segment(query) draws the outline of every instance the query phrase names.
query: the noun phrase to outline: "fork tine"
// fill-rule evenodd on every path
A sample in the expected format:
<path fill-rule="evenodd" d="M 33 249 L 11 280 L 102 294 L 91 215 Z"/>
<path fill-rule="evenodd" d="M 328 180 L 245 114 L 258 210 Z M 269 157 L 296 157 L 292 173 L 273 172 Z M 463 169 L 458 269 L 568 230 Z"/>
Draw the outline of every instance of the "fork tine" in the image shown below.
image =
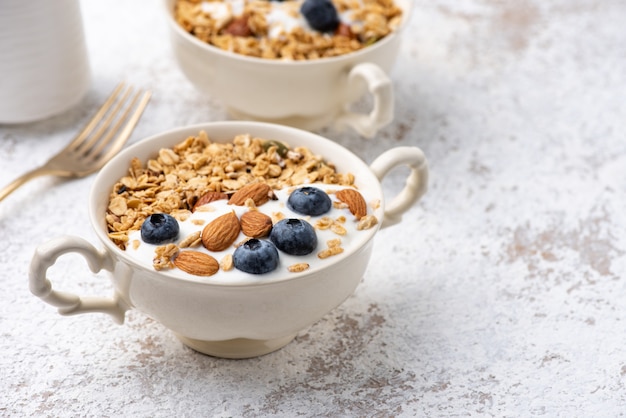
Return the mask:
<path fill-rule="evenodd" d="M 95 132 L 91 135 L 89 139 L 78 145 L 75 147 L 74 151 L 84 154 L 85 156 L 90 155 L 96 156 L 101 148 L 108 142 L 115 133 L 115 129 L 117 129 L 117 125 L 112 129 L 108 131 L 108 133 L 100 143 L 100 147 L 96 147 L 95 145 L 109 128 L 119 113 L 122 107 L 128 98 L 133 89 L 132 87 L 128 87 L 124 92 L 121 97 L 110 110 L 106 116 L 106 119 L 101 120 Z"/>
<path fill-rule="evenodd" d="M 107 109 L 108 111 L 107 115 L 102 115 L 102 119 L 98 121 L 97 128 L 86 140 L 75 146 L 74 151 L 88 155 L 95 155 L 98 153 L 94 151 L 94 146 L 100 139 L 107 130 L 118 114 L 124 103 L 132 92 L 132 87 L 128 87 L 117 101 L 111 104 L 112 108 Z M 109 135 L 105 137 L 105 141 L 108 141 L 114 132 L 109 131 Z"/>
<path fill-rule="evenodd" d="M 146 91 L 141 97 L 137 106 L 132 114 L 128 119 L 126 124 L 122 130 L 111 144 L 106 152 L 103 152 L 104 146 L 99 146 L 100 150 L 96 154 L 98 163 L 97 164 L 98 168 L 103 165 L 121 149 L 129 138 L 147 105 L 151 96 L 151 91 Z M 118 130 L 120 124 L 127 119 L 129 113 L 141 95 L 141 91 L 138 91 L 116 125 L 114 131 Z"/>
<path fill-rule="evenodd" d="M 89 135 L 98 124 L 109 109 L 114 103 L 119 93 L 124 86 L 125 82 L 120 82 L 115 88 L 111 94 L 99 109 L 93 117 L 74 138 L 64 149 L 64 151 L 73 149 L 79 146 Z"/>
<path fill-rule="evenodd" d="M 91 149 L 89 150 L 89 154 L 93 156 L 97 160 L 105 158 L 110 154 L 108 150 L 106 154 L 102 155 L 102 151 L 109 145 L 113 136 L 119 130 L 121 125 L 125 121 L 141 95 L 141 91 L 138 91 L 132 98 L 125 110 L 123 110 L 103 140 Z M 122 145 L 127 140 L 130 135 L 130 131 L 125 138 L 123 130 L 111 145 L 111 148 L 116 152 L 119 150 L 114 148 L 118 141 L 122 142 Z M 142 108 L 140 101 L 139 114 L 137 117 L 137 121 L 143 110 L 148 102 L 144 103 Z M 120 105 L 114 111 L 118 112 Z M 120 141 L 119 137 L 122 137 L 124 141 Z M 150 93 L 147 92 L 149 100 Z M 134 126 L 135 121 L 132 126 L 131 131 Z"/>

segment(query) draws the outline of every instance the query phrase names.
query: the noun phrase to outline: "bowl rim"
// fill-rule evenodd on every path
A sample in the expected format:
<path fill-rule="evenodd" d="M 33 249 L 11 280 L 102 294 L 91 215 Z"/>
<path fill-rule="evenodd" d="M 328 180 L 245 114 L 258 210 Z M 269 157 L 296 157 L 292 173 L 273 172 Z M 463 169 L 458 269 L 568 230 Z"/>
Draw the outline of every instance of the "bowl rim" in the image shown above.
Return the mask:
<path fill-rule="evenodd" d="M 412 4 L 414 0 L 394 0 L 403 10 L 404 16 L 400 25 L 397 29 L 373 45 L 368 46 L 359 50 L 333 57 L 329 57 L 312 60 L 277 60 L 258 57 L 247 56 L 242 54 L 226 51 L 202 41 L 185 31 L 175 20 L 173 14 L 173 7 L 176 0 L 162 0 L 166 17 L 170 30 L 197 47 L 226 59 L 232 59 L 236 61 L 251 63 L 255 65 L 280 66 L 292 65 L 299 66 L 308 66 L 323 65 L 331 63 L 338 63 L 345 61 L 357 60 L 363 55 L 368 55 L 373 51 L 381 48 L 399 38 L 400 34 L 408 24 L 412 8 Z"/>
<path fill-rule="evenodd" d="M 263 286 L 269 286 L 284 282 L 306 280 L 330 267 L 345 263 L 372 244 L 372 240 L 382 225 L 384 214 L 384 196 L 381 182 L 369 168 L 369 165 L 350 150 L 331 140 L 315 133 L 287 126 L 264 122 L 248 121 L 215 121 L 177 127 L 144 138 L 123 149 L 100 170 L 91 186 L 88 203 L 90 223 L 96 235 L 116 261 L 130 265 L 136 269 L 168 281 L 174 280 L 198 285 L 231 288 Z M 250 275 L 250 280 L 232 282 L 232 283 L 220 281 L 212 282 L 210 277 L 205 278 L 179 277 L 167 270 L 158 271 L 144 266 L 121 250 L 107 235 L 104 213 L 109 199 L 109 193 L 121 175 L 111 175 L 122 171 L 118 166 L 127 167 L 131 159 L 139 154 L 155 156 L 159 149 L 149 150 L 146 144 L 165 141 L 171 146 L 184 140 L 187 136 L 196 134 L 202 130 L 206 131 L 210 139 L 212 129 L 239 130 L 241 134 L 249 133 L 254 136 L 253 130 L 271 130 L 282 133 L 281 137 L 303 135 L 311 141 L 321 142 L 325 148 L 330 148 L 332 152 L 342 153 L 340 158 L 333 158 L 340 166 L 342 161 L 360 165 L 361 174 L 371 177 L 367 179 L 358 178 L 355 184 L 366 184 L 380 202 L 379 207 L 374 211 L 379 223 L 363 232 L 359 242 L 347 249 L 338 257 L 322 265 L 300 273 L 285 272 L 284 276 L 263 281 L 260 275 Z M 214 138 L 215 142 L 225 142 L 225 138 Z M 171 136 L 169 140 L 164 139 Z"/>

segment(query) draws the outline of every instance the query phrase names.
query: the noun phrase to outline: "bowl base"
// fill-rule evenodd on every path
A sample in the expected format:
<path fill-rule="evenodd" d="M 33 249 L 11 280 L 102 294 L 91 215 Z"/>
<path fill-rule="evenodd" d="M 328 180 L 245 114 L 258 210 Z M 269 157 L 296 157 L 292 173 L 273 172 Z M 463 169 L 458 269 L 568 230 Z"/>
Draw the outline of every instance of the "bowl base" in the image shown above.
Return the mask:
<path fill-rule="evenodd" d="M 323 115 L 307 116 L 303 116 L 295 115 L 283 118 L 265 118 L 252 115 L 230 107 L 226 108 L 231 117 L 238 120 L 252 120 L 289 126 L 308 131 L 317 131 L 326 126 L 330 125 L 335 118 L 335 114 L 331 112 Z"/>
<path fill-rule="evenodd" d="M 289 343 L 295 338 L 295 334 L 275 339 L 263 340 L 259 340 L 243 338 L 237 338 L 228 340 L 216 341 L 210 341 L 198 340 L 178 335 L 177 336 L 183 343 L 190 348 L 203 354 L 221 358 L 240 359 L 256 357 L 270 353 L 283 347 Z"/>

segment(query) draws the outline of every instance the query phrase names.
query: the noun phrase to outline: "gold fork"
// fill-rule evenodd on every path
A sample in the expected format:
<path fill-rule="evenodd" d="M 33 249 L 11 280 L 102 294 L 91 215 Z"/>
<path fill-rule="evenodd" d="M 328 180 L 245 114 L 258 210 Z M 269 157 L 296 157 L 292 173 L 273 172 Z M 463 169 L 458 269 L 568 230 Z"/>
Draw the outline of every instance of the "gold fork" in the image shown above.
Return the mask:
<path fill-rule="evenodd" d="M 42 166 L 25 173 L 0 190 L 0 201 L 16 189 L 31 179 L 44 175 L 52 175 L 70 178 L 78 178 L 86 176 L 98 170 L 123 147 L 139 120 L 151 96 L 150 90 L 145 92 L 139 91 L 131 97 L 132 87 L 125 88 L 124 83 L 120 83 L 94 116 L 69 144 L 57 154 L 51 158 Z M 121 128 L 124 121 L 128 122 Z M 114 137 L 118 131 L 118 136 Z"/>

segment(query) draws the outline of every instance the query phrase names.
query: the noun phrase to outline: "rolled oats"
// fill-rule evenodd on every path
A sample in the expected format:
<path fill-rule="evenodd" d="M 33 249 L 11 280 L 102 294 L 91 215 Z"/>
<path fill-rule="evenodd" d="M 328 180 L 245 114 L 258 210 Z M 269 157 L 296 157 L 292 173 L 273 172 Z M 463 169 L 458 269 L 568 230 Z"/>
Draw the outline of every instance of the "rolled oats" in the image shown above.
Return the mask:
<path fill-rule="evenodd" d="M 361 218 L 358 222 L 357 226 L 357 230 L 364 230 L 369 229 L 376 225 L 378 223 L 378 219 L 373 215 L 366 215 Z"/>
<path fill-rule="evenodd" d="M 179 245 L 180 248 L 198 247 L 202 243 L 201 236 L 201 231 L 195 231 L 195 232 L 187 236 Z"/>
<path fill-rule="evenodd" d="M 347 234 L 347 230 L 342 224 L 346 221 L 345 217 L 341 216 L 340 215 L 337 219 L 333 219 L 328 216 L 324 216 L 318 220 L 315 224 L 315 228 L 321 230 L 325 230 L 329 229 L 333 232 L 338 235 L 342 235 L 342 236 Z"/>
<path fill-rule="evenodd" d="M 347 231 L 345 227 L 338 222 L 334 222 L 331 226 L 330 228 L 334 233 L 338 235 L 342 235 L 342 236 L 347 234 Z"/>
<path fill-rule="evenodd" d="M 306 270 L 311 266 L 307 263 L 298 263 L 288 266 L 288 271 L 291 272 L 301 272 Z"/>
<path fill-rule="evenodd" d="M 222 259 L 220 262 L 220 268 L 224 271 L 229 271 L 233 269 L 234 268 L 233 255 L 231 254 L 226 254 Z"/>
<path fill-rule="evenodd" d="M 341 245 L 341 239 L 336 238 L 327 241 L 327 248 L 321 251 L 317 254 L 318 258 L 323 259 L 336 255 L 343 253 L 344 249 Z"/>
<path fill-rule="evenodd" d="M 323 250 L 318 253 L 318 258 L 323 259 L 327 258 L 331 256 L 337 255 L 343 252 L 344 250 L 342 247 L 339 246 L 335 247 L 330 247 Z"/>

